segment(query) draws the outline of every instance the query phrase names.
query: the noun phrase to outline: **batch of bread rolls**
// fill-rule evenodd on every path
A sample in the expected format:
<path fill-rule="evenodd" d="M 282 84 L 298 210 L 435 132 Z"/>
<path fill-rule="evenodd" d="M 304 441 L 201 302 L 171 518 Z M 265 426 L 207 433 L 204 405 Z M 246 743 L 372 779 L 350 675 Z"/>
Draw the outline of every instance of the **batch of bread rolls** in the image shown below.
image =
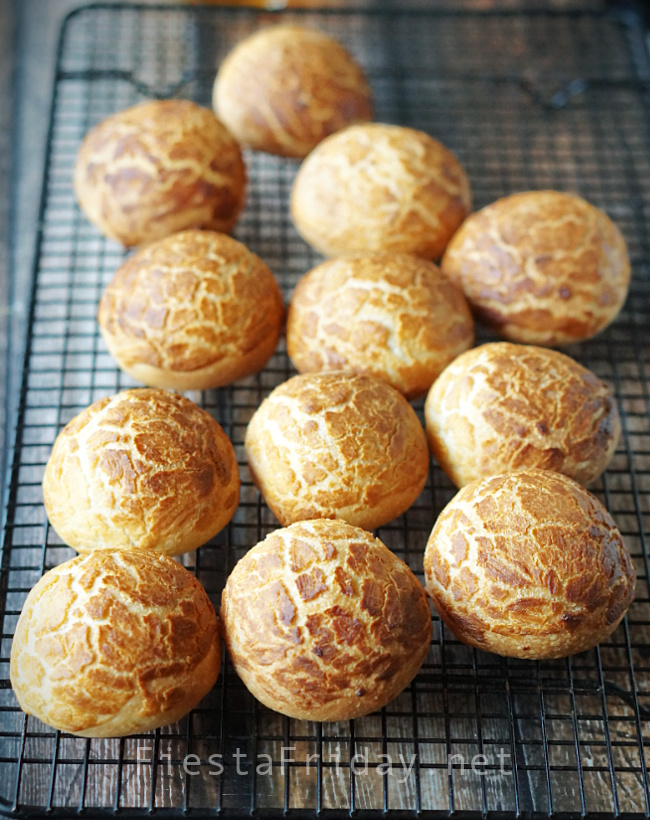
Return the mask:
<path fill-rule="evenodd" d="M 108 349 L 123 370 L 145 386 L 97 401 L 72 420 L 56 438 L 43 478 L 44 503 L 51 526 L 80 555 L 48 571 L 27 596 L 11 651 L 11 684 L 23 710 L 60 730 L 83 736 L 113 736 L 145 731 L 179 720 L 212 688 L 219 674 L 222 636 L 240 679 L 263 704 L 291 717 L 318 721 L 350 719 L 383 707 L 413 680 L 430 647 L 432 628 L 427 593 L 445 624 L 466 644 L 503 655 L 534 659 L 562 657 L 594 646 L 614 631 L 632 602 L 635 580 L 634 567 L 615 522 L 584 486 L 601 476 L 616 448 L 621 426 L 611 388 L 554 346 L 588 339 L 614 320 L 626 297 L 630 271 L 624 239 L 606 214 L 577 196 L 554 191 L 518 192 L 472 214 L 469 181 L 455 155 L 429 135 L 410 128 L 373 123 L 370 88 L 359 65 L 341 45 L 319 31 L 282 25 L 266 28 L 238 44 L 215 77 L 213 112 L 185 100 L 153 100 L 110 116 L 90 131 L 79 150 L 73 183 L 83 212 L 106 236 L 138 250 L 123 263 L 100 299 L 97 321 Z M 281 525 L 238 562 L 223 589 L 220 619 L 198 580 L 172 557 L 199 548 L 227 525 L 239 504 L 240 476 L 233 446 L 215 419 L 177 391 L 218 388 L 262 370 L 275 350 L 285 319 L 282 295 L 273 274 L 261 259 L 229 235 L 246 201 L 246 170 L 240 146 L 302 160 L 290 199 L 295 229 L 327 258 L 298 282 L 286 318 L 287 352 L 299 374 L 273 389 L 251 417 L 244 442 L 252 480 Z M 425 591 L 411 570 L 370 532 L 403 514 L 422 493 L 432 454 L 460 490 L 437 518 L 424 551 Z M 473 348 L 475 316 L 506 340 Z M 409 402 L 425 395 L 426 431 Z"/>

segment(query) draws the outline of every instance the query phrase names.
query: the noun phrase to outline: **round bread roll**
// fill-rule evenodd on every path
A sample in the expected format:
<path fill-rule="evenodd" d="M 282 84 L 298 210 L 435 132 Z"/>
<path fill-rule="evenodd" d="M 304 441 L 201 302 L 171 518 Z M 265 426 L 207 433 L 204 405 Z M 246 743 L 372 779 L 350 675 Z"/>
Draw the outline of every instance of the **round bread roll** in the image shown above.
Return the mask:
<path fill-rule="evenodd" d="M 587 650 L 607 638 L 619 624 L 634 597 L 635 570 L 620 533 L 606 509 L 578 483 L 561 474 L 544 470 L 526 470 L 488 478 L 465 486 L 443 510 L 434 527 L 425 549 L 424 564 L 427 590 L 444 622 L 464 643 L 502 655 L 530 659 L 557 658 Z"/>
<path fill-rule="evenodd" d="M 108 349 L 125 372 L 147 385 L 183 391 L 213 388 L 238 380 L 262 369 L 275 349 L 283 320 L 283 302 L 280 290 L 269 268 L 242 244 L 223 234 L 207 231 L 191 230 L 172 235 L 148 246 L 125 261 L 102 296 L 98 314 L 99 325 Z"/>
<path fill-rule="evenodd" d="M 245 203 L 246 173 L 239 145 L 211 111 L 186 100 L 157 100 L 138 105 L 112 115 L 93 128 L 84 139 L 78 154 L 74 175 L 74 187 L 80 205 L 89 220 L 107 236 L 127 246 L 141 245 L 187 228 L 207 228 L 227 232 L 233 227 Z"/>
<path fill-rule="evenodd" d="M 211 689 L 218 678 L 221 654 L 216 612 L 200 582 L 182 566 L 168 557 L 138 550 L 117 552 L 95 552 L 69 560 L 46 573 L 29 593 L 17 625 L 11 649 L 10 674 L 12 686 L 22 710 L 54 728 L 85 737 L 109 737 L 149 731 L 183 718 Z"/>
<path fill-rule="evenodd" d="M 78 552 L 137 548 L 173 555 L 196 549 L 227 525 L 238 506 L 240 481 L 233 446 L 218 423 L 206 412 L 181 395 L 153 389 L 132 389 L 97 401 L 74 418 L 58 435 L 46 466 L 43 482 L 44 501 L 49 521 L 61 538 Z"/>
<path fill-rule="evenodd" d="M 549 349 L 503 342 L 487 344 L 464 353 L 448 366 L 430 390 L 425 406 L 426 427 L 431 451 L 457 487 L 496 474 L 524 468 L 539 468 L 560 472 L 584 484 L 594 481 L 604 470 L 614 454 L 621 430 L 620 419 L 611 388 L 591 372 L 567 356 Z"/>
<path fill-rule="evenodd" d="M 424 132 L 399 126 L 367 123 L 350 127 L 324 140 L 303 162 L 294 181 L 291 198 L 291 214 L 296 228 L 303 238 L 326 257 L 389 251 L 410 253 L 428 259 L 438 259 L 455 231 L 470 211 L 471 200 L 468 180 L 457 159 L 449 150 Z"/>
<path fill-rule="evenodd" d="M 338 518 L 365 529 L 375 529 L 402 514 L 412 505 L 424 487 L 428 473 L 429 455 L 425 433 L 413 409 L 402 395 L 384 381 L 373 376 L 336 372 L 299 375 L 276 387 L 260 406 L 249 423 L 245 440 L 246 454 L 253 479 L 268 505 L 282 525 L 313 518 Z"/>
<path fill-rule="evenodd" d="M 506 197 L 471 215 L 451 240 L 441 264 L 443 272 L 463 290 L 477 316 L 509 340 L 547 346 L 562 345 L 589 339 L 615 319 L 625 300 L 630 278 L 630 267 L 625 242 L 620 232 L 606 214 L 579 197 L 555 191 L 531 191 Z"/>
<path fill-rule="evenodd" d="M 298 523 L 276 531 L 250 550 L 236 565 L 223 591 L 220 617 L 223 635 L 235 669 L 248 689 L 263 705 L 294 718 L 319 721 L 349 720 L 378 710 L 398 695 L 416 675 L 427 654 L 431 639 L 431 615 L 425 592 L 409 568 L 372 534 L 346 523 L 321 519 Z"/>
<path fill-rule="evenodd" d="M 221 65 L 213 88 L 213 106 L 218 115 L 240 142 L 254 149 L 289 157 L 303 158 L 324 138 L 354 122 L 371 120 L 372 116 L 371 92 L 361 68 L 340 43 L 321 32 L 295 25 L 278 25 L 256 32 L 238 44 Z"/>
<path fill-rule="evenodd" d="M 474 337 L 472 316 L 462 293 L 444 277 L 434 263 L 405 254 L 385 254 L 337 259 L 320 264 L 300 280 L 295 290 L 289 311 L 287 327 L 287 349 L 292 362 L 300 373 L 338 369 L 370 373 L 383 378 L 410 399 L 423 395 L 450 361 L 473 344 Z"/>

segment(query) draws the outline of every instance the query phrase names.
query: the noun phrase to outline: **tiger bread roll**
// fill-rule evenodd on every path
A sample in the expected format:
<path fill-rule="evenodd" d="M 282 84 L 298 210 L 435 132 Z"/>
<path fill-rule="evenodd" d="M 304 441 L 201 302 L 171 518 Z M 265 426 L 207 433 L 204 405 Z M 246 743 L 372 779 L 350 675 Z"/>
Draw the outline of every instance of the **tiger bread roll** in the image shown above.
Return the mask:
<path fill-rule="evenodd" d="M 613 633 L 634 598 L 635 570 L 621 535 L 608 512 L 596 498 L 575 481 L 559 473 L 543 470 L 525 470 L 488 478 L 466 485 L 447 505 L 438 518 L 425 548 L 424 565 L 427 591 L 443 621 L 466 644 L 502 655 L 533 659 L 558 658 L 590 649 Z"/>
<path fill-rule="evenodd" d="M 42 577 L 28 595 L 16 627 L 11 650 L 10 673 L 12 687 L 22 710 L 56 729 L 87 737 L 112 737 L 144 732 L 176 722 L 191 710 L 211 689 L 218 678 L 221 654 L 217 619 L 213 606 L 199 581 L 185 568 L 167 556 L 139 550 L 115 551 L 84 554 L 57 566 Z"/>
<path fill-rule="evenodd" d="M 74 174 L 74 186 L 78 201 L 87 218 L 108 237 L 127 246 L 142 245 L 187 228 L 205 228 L 227 232 L 232 229 L 245 203 L 246 171 L 239 144 L 211 111 L 187 100 L 170 99 L 145 102 L 109 116 L 91 129 L 84 139 L 78 153 Z"/>
<path fill-rule="evenodd" d="M 501 342 L 486 344 L 462 354 L 449 365 L 431 388 L 425 404 L 426 429 L 431 449 L 437 461 L 457 486 L 499 473 L 525 468 L 542 468 L 563 473 L 586 485 L 599 477 L 613 456 L 621 431 L 621 424 L 612 388 L 593 373 L 565 355 L 545 348 Z"/>
<path fill-rule="evenodd" d="M 173 555 L 197 549 L 227 525 L 238 506 L 240 482 L 237 462 L 233 446 L 220 426 L 208 413 L 183 396 L 162 390 L 131 389 L 97 401 L 77 415 L 58 435 L 46 466 L 43 481 L 44 502 L 49 521 L 62 540 L 79 552 L 136 548 Z"/>
<path fill-rule="evenodd" d="M 288 157 L 303 158 L 325 137 L 354 122 L 370 120 L 372 116 L 371 90 L 360 66 L 341 44 L 322 32 L 296 25 L 277 25 L 257 31 L 239 43 L 220 66 L 213 89 L 213 108 L 239 142 L 254 149 Z"/>
<path fill-rule="evenodd" d="M 274 352 L 279 337 L 284 312 L 282 295 L 274 276 L 264 262 L 241 243 L 223 234 L 210 231 L 188 230 L 152 243 L 125 261 L 104 292 L 99 305 L 98 322 L 107 347 L 122 369 L 136 380 L 148 385 L 182 391 L 214 388 L 227 384 L 261 370 Z"/>
<path fill-rule="evenodd" d="M 410 399 L 423 395 L 448 363 L 473 344 L 474 337 L 472 316 L 462 293 L 444 277 L 434 263 L 407 254 L 383 253 L 327 261 L 313 269 L 300 280 L 293 294 L 287 320 L 287 350 L 294 365 L 301 373 L 337 369 L 370 373 L 383 378 Z"/>
<path fill-rule="evenodd" d="M 473 214 L 466 220 L 450 242 L 441 263 L 443 272 L 463 290 L 477 317 L 510 341 L 549 346 L 558 346 L 589 339 L 613 321 L 625 301 L 630 279 L 630 266 L 625 241 L 619 230 L 605 213 L 578 196 L 551 190 L 518 193 L 501 199 Z"/>
<path fill-rule="evenodd" d="M 426 133 L 405 127 L 375 123 L 366 123 L 351 126 L 323 140 L 302 163 L 294 182 L 291 195 L 291 215 L 298 233 L 319 252 L 330 257 L 355 255 L 385 251 L 409 253 L 428 259 L 439 259 L 452 236 L 472 208 L 469 182 L 463 169 L 453 153 Z"/>
<path fill-rule="evenodd" d="M 428 652 L 432 633 L 430 609 L 423 588 L 406 564 L 370 533 L 341 521 L 319 520 L 296 523 L 272 533 L 248 552 L 236 565 L 223 590 L 220 617 L 223 637 L 237 673 L 251 693 L 267 707 L 297 719 L 321 721 L 348 720 L 376 711 L 396 697 L 414 679 Z"/>
<path fill-rule="evenodd" d="M 370 530 L 381 526 L 405 512 L 414 502 L 424 487 L 428 473 L 429 457 L 426 435 L 413 409 L 403 396 L 384 381 L 374 376 L 335 371 L 295 376 L 274 389 L 251 418 L 246 432 L 245 447 L 252 479 L 270 508 L 282 525 L 313 518 L 337 518 Z"/>

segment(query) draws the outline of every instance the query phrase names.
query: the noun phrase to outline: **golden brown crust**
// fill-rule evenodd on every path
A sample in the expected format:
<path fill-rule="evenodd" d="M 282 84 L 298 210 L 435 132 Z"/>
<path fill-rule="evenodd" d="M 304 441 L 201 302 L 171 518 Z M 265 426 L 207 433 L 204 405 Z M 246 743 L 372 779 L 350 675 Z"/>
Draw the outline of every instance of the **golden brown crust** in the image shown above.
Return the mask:
<path fill-rule="evenodd" d="M 619 230 L 605 213 L 579 197 L 555 191 L 534 191 L 517 194 L 501 199 L 469 217 L 450 242 L 441 264 L 443 272 L 463 290 L 477 316 L 511 341 L 553 346 L 589 339 L 613 321 L 625 301 L 630 277 L 630 267 L 625 242 Z"/>
<path fill-rule="evenodd" d="M 371 534 L 340 521 L 312 520 L 273 532 L 247 553 L 234 569 L 223 592 L 220 617 L 224 638 L 236 670 L 252 694 L 268 707 L 297 719 L 325 721 L 352 719 L 379 709 L 399 694 L 414 677 L 427 654 L 431 638 L 431 615 L 424 590 L 407 566 Z"/>
<path fill-rule="evenodd" d="M 252 417 L 247 429 L 245 446 L 252 477 L 272 511 L 283 525 L 312 518 L 338 518 L 365 529 L 374 529 L 397 517 L 410 507 L 422 490 L 428 474 L 429 458 L 426 435 L 415 413 L 404 397 L 384 381 L 373 376 L 336 372 L 299 375 L 276 387 Z"/>
<path fill-rule="evenodd" d="M 123 370 L 136 379 L 151 386 L 179 390 L 207 389 L 224 385 L 262 369 L 274 351 L 279 337 L 283 316 L 282 295 L 272 273 L 259 257 L 231 237 L 210 231 L 191 230 L 175 234 L 150 245 L 126 260 L 104 292 L 99 307 L 98 320 L 106 345 Z"/>
<path fill-rule="evenodd" d="M 231 519 L 238 505 L 240 480 L 233 446 L 218 423 L 206 412 L 181 395 L 154 389 L 132 389 L 96 402 L 76 416 L 59 434 L 45 469 L 43 488 L 45 506 L 51 524 L 64 541 L 79 552 L 136 548 L 174 555 L 195 549 L 220 531 Z"/>
<path fill-rule="evenodd" d="M 258 31 L 238 44 L 221 65 L 214 85 L 213 102 L 214 109 L 235 137 L 242 143 L 255 149 L 289 157 L 303 158 L 327 136 L 355 122 L 370 120 L 372 116 L 371 92 L 361 68 L 340 43 L 321 32 L 295 25 L 280 25 Z"/>
<path fill-rule="evenodd" d="M 216 614 L 201 584 L 191 573 L 169 557 L 138 551 L 94 552 L 71 560 L 49 571 L 29 593 L 16 628 L 11 651 L 11 683 L 22 709 L 55 728 L 86 737 L 111 737 L 146 731 L 175 722 L 192 709 L 215 683 L 220 667 L 220 644 Z"/>
<path fill-rule="evenodd" d="M 606 509 L 580 485 L 562 474 L 541 470 L 527 470 L 489 478 L 465 486 L 444 509 L 437 520 L 426 547 L 424 562 L 427 590 L 443 620 L 462 642 L 506 656 L 536 659 L 562 657 L 589 649 L 608 637 L 618 625 L 634 597 L 635 570 L 620 533 Z"/>
<path fill-rule="evenodd" d="M 245 203 L 246 172 L 239 145 L 211 111 L 186 100 L 156 100 L 131 107 L 103 120 L 86 135 L 78 154 L 74 176 L 74 186 L 78 200 L 88 219 L 107 236 L 127 246 L 142 245 L 187 228 L 207 228 L 226 232 L 232 229 Z"/>
<path fill-rule="evenodd" d="M 386 251 L 410 253 L 428 259 L 439 259 L 452 235 L 472 208 L 468 179 L 457 159 L 448 149 L 423 132 L 398 126 L 368 123 L 352 126 L 324 140 L 304 161 L 295 179 L 291 199 L 291 213 L 295 226 L 304 239 L 320 252 L 328 256 L 352 255 Z"/>
<path fill-rule="evenodd" d="M 549 469 L 562 473 L 584 484 L 594 481 L 604 470 L 614 454 L 621 430 L 620 418 L 611 388 L 591 372 L 567 356 L 553 350 L 504 342 L 487 344 L 462 354 L 443 372 L 431 389 L 425 405 L 425 419 L 430 447 L 436 459 L 458 487 L 493 474 L 525 468 Z"/>
<path fill-rule="evenodd" d="M 316 267 L 300 280 L 294 292 L 287 320 L 287 349 L 292 362 L 300 373 L 337 369 L 369 373 L 384 379 L 410 399 L 423 395 L 450 361 L 473 344 L 474 337 L 472 316 L 461 292 L 445 278 L 434 263 L 405 254 L 386 254 L 331 260 Z"/>

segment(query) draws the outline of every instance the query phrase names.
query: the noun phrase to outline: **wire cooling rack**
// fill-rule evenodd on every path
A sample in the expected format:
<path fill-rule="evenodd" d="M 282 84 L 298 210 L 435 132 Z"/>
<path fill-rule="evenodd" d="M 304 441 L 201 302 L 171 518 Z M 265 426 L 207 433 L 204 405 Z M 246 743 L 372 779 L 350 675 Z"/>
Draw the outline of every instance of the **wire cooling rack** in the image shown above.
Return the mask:
<path fill-rule="evenodd" d="M 420 674 L 401 696 L 377 714 L 350 722 L 320 724 L 290 720 L 261 707 L 245 690 L 226 659 L 215 689 L 190 716 L 172 727 L 127 739 L 83 740 L 54 731 L 19 711 L 8 681 L 8 659 L 14 626 L 27 592 L 45 570 L 72 555 L 46 523 L 40 486 L 44 465 L 58 430 L 91 401 L 133 384 L 115 368 L 98 334 L 94 315 L 100 294 L 126 253 L 100 236 L 78 211 L 70 184 L 75 154 L 87 129 L 110 113 L 152 97 L 183 96 L 208 105 L 215 68 L 237 40 L 279 16 L 243 9 L 112 6 L 87 7 L 72 14 L 64 26 L 58 54 L 26 354 L 5 511 L 0 594 L 3 624 L 0 666 L 0 811 L 25 816 L 181 814 L 272 817 L 284 814 L 408 818 L 426 811 L 458 817 L 648 817 L 650 813 L 646 744 L 650 744 L 650 621 L 647 532 L 650 515 L 650 436 L 648 370 L 650 307 L 650 73 L 641 24 L 632 14 L 548 13 L 290 12 L 281 16 L 321 28 L 344 42 L 364 65 L 374 90 L 377 119 L 423 128 L 455 151 L 470 175 L 476 208 L 513 191 L 545 187 L 576 191 L 609 213 L 626 234 L 634 275 L 628 304 L 614 325 L 595 339 L 567 351 L 615 386 L 624 433 L 611 466 L 594 490 L 616 518 L 638 567 L 638 596 L 622 626 L 601 647 L 568 659 L 540 663 L 502 659 L 461 645 L 436 619 L 431 651 Z M 282 342 L 265 371 L 227 388 L 192 395 L 220 421 L 236 447 L 243 481 L 242 503 L 230 527 L 187 559 L 217 605 L 227 575 L 240 556 L 277 525 L 251 484 L 243 453 L 244 426 L 265 395 L 293 373 Z M 296 235 L 288 217 L 288 195 L 297 164 L 251 152 L 249 201 L 235 233 L 269 264 L 289 296 L 298 278 L 320 260 Z M 423 547 L 436 516 L 454 490 L 435 464 L 426 488 L 411 511 L 377 533 L 421 577 Z"/>

